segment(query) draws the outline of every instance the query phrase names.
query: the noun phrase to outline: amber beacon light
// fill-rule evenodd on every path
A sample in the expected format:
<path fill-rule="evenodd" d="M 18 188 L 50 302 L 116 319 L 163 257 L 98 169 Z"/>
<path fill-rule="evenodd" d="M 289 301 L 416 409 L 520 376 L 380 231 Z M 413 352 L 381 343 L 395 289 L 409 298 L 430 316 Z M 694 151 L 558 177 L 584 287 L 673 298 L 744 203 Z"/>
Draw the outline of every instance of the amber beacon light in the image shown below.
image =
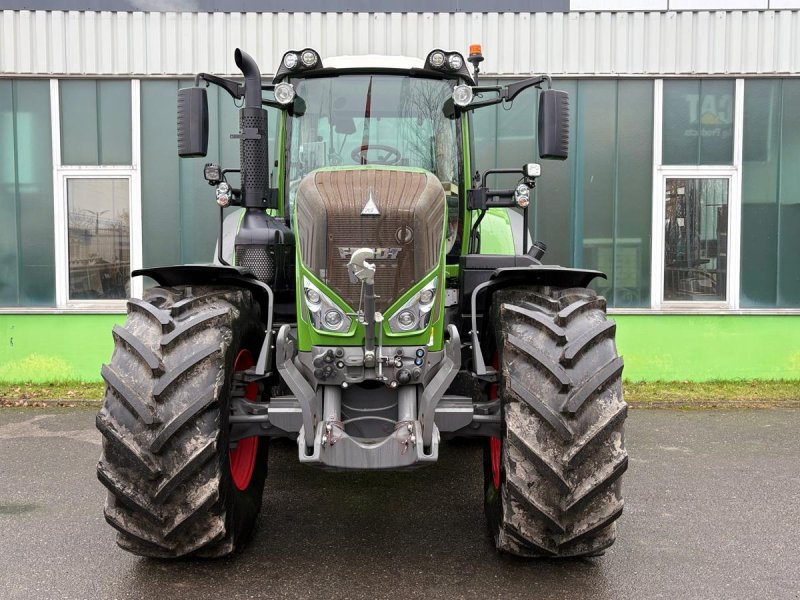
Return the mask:
<path fill-rule="evenodd" d="M 471 44 L 469 47 L 469 52 L 468 61 L 473 65 L 474 73 L 474 80 L 477 85 L 478 81 L 478 78 L 480 70 L 478 65 L 484 60 L 484 56 L 482 54 L 482 48 L 480 44 Z"/>

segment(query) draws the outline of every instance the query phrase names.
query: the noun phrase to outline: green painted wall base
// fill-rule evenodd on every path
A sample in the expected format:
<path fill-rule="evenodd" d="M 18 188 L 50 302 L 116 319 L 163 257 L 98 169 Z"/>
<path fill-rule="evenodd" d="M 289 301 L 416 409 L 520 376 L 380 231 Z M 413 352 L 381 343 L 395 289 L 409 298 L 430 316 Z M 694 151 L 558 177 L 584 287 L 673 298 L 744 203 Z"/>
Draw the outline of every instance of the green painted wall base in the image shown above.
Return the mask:
<path fill-rule="evenodd" d="M 625 360 L 624 378 L 635 381 L 698 381 L 744 379 L 800 379 L 800 316 L 777 315 L 616 315 L 618 347 Z M 0 321 L 0 383 L 32 382 L 43 383 L 69 380 L 82 381 L 98 381 L 101 364 L 109 359 L 113 348 L 111 330 L 114 324 L 123 322 L 126 315 L 102 315 L 80 314 L 46 315 L 2 314 Z"/>
<path fill-rule="evenodd" d="M 617 329 L 618 348 L 625 361 L 624 379 L 636 381 L 700 381 L 746 379 L 800 379 L 800 316 L 792 315 L 612 315 L 618 324 Z"/>
<path fill-rule="evenodd" d="M 72 380 L 77 381 L 99 381 L 101 363 L 109 361 L 113 348 L 112 328 L 114 324 L 124 322 L 126 315 L 108 314 L 52 314 L 42 315 L 4 314 L 0 317 L 0 382 L 9 383 L 27 382 L 44 383 Z"/>

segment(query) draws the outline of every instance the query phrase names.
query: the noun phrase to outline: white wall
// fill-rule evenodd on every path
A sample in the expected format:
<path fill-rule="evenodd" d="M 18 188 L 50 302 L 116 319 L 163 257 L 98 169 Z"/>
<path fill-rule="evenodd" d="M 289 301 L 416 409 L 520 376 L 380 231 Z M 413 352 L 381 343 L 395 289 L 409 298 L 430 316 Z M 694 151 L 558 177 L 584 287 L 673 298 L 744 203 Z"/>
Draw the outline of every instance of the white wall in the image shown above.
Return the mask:
<path fill-rule="evenodd" d="M 341 54 L 396 54 L 423 57 L 435 46 L 466 51 L 470 43 L 482 43 L 487 60 L 482 66 L 487 74 L 550 73 L 554 75 L 770 75 L 800 74 L 800 10 L 737 11 L 512 13 L 189 13 L 18 11 L 0 11 L 0 75 L 172 76 L 207 71 L 220 74 L 236 74 L 232 51 L 238 45 L 255 56 L 265 73 L 274 71 L 284 50 L 313 45 L 324 57 Z M 645 1 L 626 0 L 612 3 L 637 6 Z"/>

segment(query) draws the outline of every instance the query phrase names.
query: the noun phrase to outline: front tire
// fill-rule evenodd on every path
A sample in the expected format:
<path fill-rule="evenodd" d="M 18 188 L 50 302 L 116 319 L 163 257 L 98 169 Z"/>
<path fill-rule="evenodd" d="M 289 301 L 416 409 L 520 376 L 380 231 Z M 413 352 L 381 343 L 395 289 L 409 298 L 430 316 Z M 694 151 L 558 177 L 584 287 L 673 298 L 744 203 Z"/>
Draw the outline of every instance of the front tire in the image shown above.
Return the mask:
<path fill-rule="evenodd" d="M 126 324 L 114 328 L 115 349 L 109 365 L 103 365 L 102 374 L 107 384 L 104 403 L 95 423 L 103 436 L 103 452 L 97 468 L 98 477 L 108 490 L 104 518 L 118 531 L 117 542 L 125 550 L 147 557 L 222 556 L 242 547 L 250 536 L 260 507 L 267 467 L 267 441 L 256 438 L 246 453 L 229 450 L 229 408 L 234 386 L 233 371 L 247 368 L 259 351 L 264 335 L 258 307 L 248 291 L 234 288 L 186 287 L 148 289 L 143 301 L 129 300 Z M 236 392 L 253 401 L 260 394 L 256 383 Z"/>
<path fill-rule="evenodd" d="M 616 540 L 616 519 L 622 514 L 621 476 L 629 464 L 622 431 L 628 408 L 622 397 L 621 375 L 623 363 L 616 351 L 614 323 L 605 318 L 606 300 L 587 288 L 523 287 L 496 292 L 491 316 L 496 328 L 497 362 L 500 370 L 497 391 L 501 404 L 504 424 L 502 440 L 495 437 L 487 441 L 484 459 L 485 511 L 497 549 L 512 554 L 531 557 L 567 557 L 599 555 Z"/>

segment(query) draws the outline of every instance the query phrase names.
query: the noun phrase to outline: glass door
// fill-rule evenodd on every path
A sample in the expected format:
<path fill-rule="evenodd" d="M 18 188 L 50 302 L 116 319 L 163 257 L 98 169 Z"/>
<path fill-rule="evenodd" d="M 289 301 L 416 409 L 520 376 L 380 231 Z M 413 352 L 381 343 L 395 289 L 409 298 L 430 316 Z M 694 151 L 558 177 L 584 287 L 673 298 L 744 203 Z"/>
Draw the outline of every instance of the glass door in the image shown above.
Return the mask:
<path fill-rule="evenodd" d="M 663 219 L 663 303 L 726 303 L 728 299 L 729 257 L 729 199 L 731 184 L 730 177 L 668 177 L 664 178 Z"/>

